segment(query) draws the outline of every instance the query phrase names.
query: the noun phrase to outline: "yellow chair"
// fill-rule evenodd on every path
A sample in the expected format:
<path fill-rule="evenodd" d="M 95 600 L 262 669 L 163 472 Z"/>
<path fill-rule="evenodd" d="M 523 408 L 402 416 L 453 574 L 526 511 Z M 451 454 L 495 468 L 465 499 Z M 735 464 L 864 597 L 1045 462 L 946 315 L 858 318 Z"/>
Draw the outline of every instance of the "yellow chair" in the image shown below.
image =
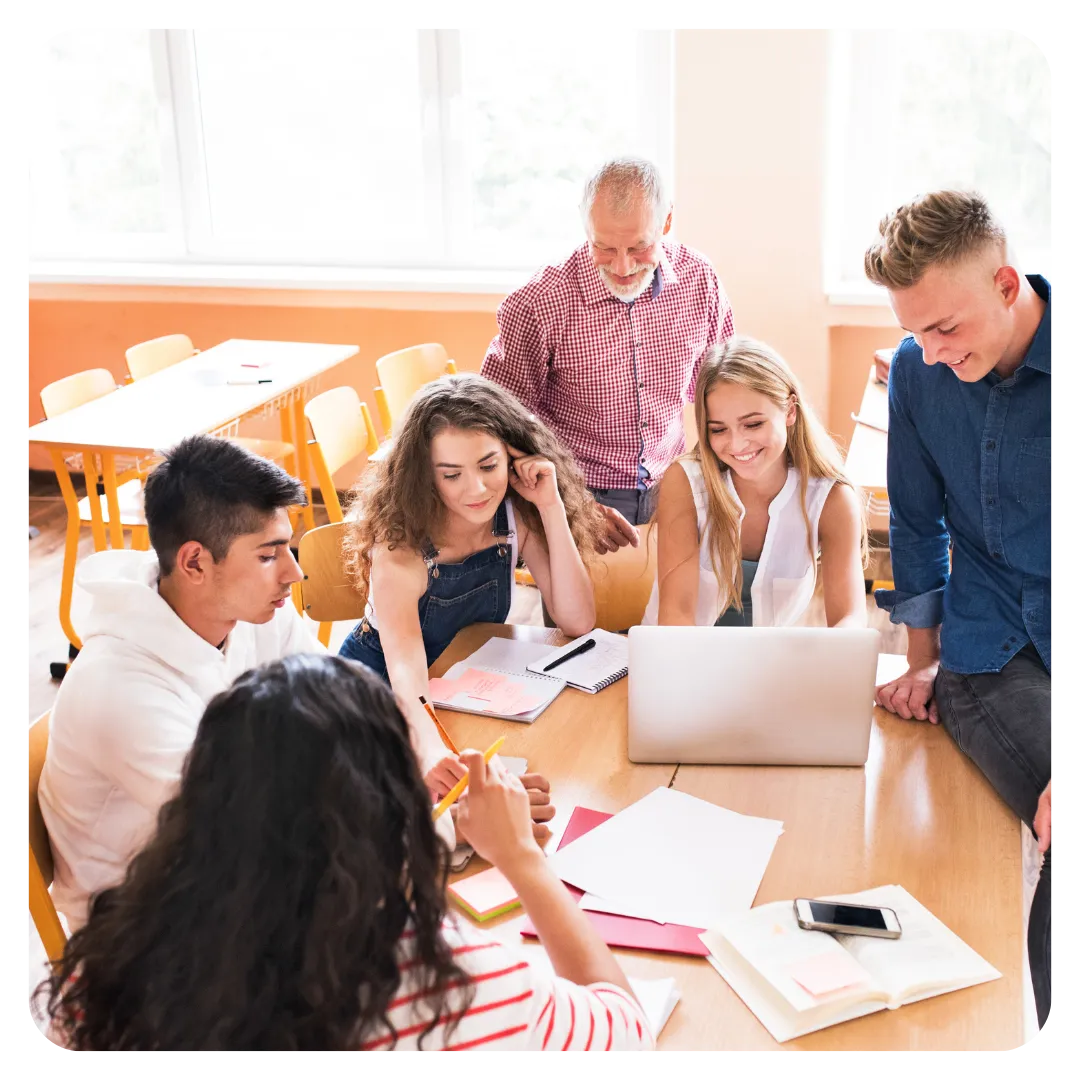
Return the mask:
<path fill-rule="evenodd" d="M 333 477 L 346 464 L 362 458 L 362 465 L 378 447 L 378 440 L 368 407 L 352 387 L 344 386 L 325 391 L 306 403 L 304 410 L 310 436 L 308 443 L 310 458 L 321 491 L 329 522 L 334 523 L 343 521 L 343 513 Z M 328 620 L 319 624 L 318 638 L 323 645 L 328 644 L 332 627 Z M 299 598 L 298 609 L 303 610 L 301 592 L 293 595 Z"/>
<path fill-rule="evenodd" d="M 131 380 L 139 380 L 173 365 L 198 353 L 189 337 L 183 334 L 170 334 L 140 343 L 127 349 L 125 355 Z M 285 441 L 245 437 L 233 437 L 232 441 L 257 455 L 281 464 L 292 474 L 296 475 L 295 448 L 291 442 Z M 292 512 L 290 516 L 295 526 L 296 517 Z"/>
<path fill-rule="evenodd" d="M 596 557 L 589 567 L 594 589 L 597 627 L 614 632 L 620 632 L 640 623 L 648 603 L 656 576 L 657 564 L 656 552 L 657 536 L 655 522 L 638 527 L 640 542 L 637 548 L 628 545 L 610 553 Z"/>
<path fill-rule="evenodd" d="M 343 521 L 308 530 L 302 537 L 299 544 L 299 561 L 303 576 L 300 587 L 303 610 L 312 619 L 320 623 L 320 640 L 327 644 L 321 635 L 322 627 L 337 621 L 356 621 L 363 617 L 365 610 L 365 600 L 346 571 L 342 551 L 342 543 L 347 525 Z"/>
<path fill-rule="evenodd" d="M 48 890 L 53 878 L 53 860 L 49 838 L 38 800 L 38 786 L 46 754 L 49 735 L 49 713 L 45 713 L 29 727 L 29 909 L 49 960 L 54 964 L 61 959 L 67 939 Z"/>
<path fill-rule="evenodd" d="M 414 395 L 421 386 L 445 374 L 457 374 L 457 368 L 441 344 L 428 343 L 396 351 L 385 355 L 376 361 L 376 368 L 380 384 L 374 388 L 376 406 L 384 433 L 388 437 Z"/>
<path fill-rule="evenodd" d="M 304 409 L 309 431 L 308 448 L 330 523 L 343 521 L 343 513 L 332 476 L 347 464 L 361 456 L 365 459 L 378 448 L 378 439 L 367 404 L 360 399 L 353 387 L 343 386 L 323 392 L 306 403 Z"/>
<path fill-rule="evenodd" d="M 67 510 L 67 525 L 59 611 L 61 625 L 73 649 L 81 649 L 81 642 L 71 623 L 70 612 L 81 525 L 90 525 L 94 533 L 95 548 L 100 551 L 106 547 L 103 523 L 114 521 L 106 495 L 97 493 L 100 474 L 93 455 L 83 455 L 83 469 L 88 495 L 82 499 L 77 498 L 64 455 L 59 449 L 49 451 Z M 42 389 L 40 398 L 46 418 L 52 418 L 117 390 L 114 378 L 107 369 L 88 369 L 53 382 Z M 117 509 L 121 528 L 131 533 L 133 549 L 145 550 L 150 546 L 142 505 L 141 476 L 137 470 L 129 470 L 117 476 Z M 97 499 L 100 510 L 96 520 L 91 508 L 91 498 Z"/>

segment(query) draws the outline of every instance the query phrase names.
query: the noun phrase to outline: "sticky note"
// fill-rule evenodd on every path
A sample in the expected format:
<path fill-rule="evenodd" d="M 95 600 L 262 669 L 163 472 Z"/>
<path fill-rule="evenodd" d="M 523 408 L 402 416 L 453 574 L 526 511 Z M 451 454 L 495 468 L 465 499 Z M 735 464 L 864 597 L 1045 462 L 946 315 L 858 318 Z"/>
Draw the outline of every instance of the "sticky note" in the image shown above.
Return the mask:
<path fill-rule="evenodd" d="M 488 700 L 488 706 L 490 711 L 512 715 L 527 712 L 535 708 L 539 703 L 540 699 L 530 695 L 521 686 L 509 683 L 492 692 Z"/>
<path fill-rule="evenodd" d="M 450 885 L 447 892 L 477 921 L 485 921 L 519 906 L 520 902 L 514 889 L 497 868 L 492 868 Z"/>
<path fill-rule="evenodd" d="M 845 951 L 831 951 L 802 959 L 789 967 L 788 974 L 801 986 L 816 998 L 845 988 L 860 985 L 869 981 L 869 974 L 858 962 Z"/>
<path fill-rule="evenodd" d="M 433 678 L 429 680 L 428 688 L 429 692 L 428 696 L 433 699 L 437 699 L 443 701 L 448 701 L 452 699 L 454 695 L 460 691 L 459 680 L 440 678 Z"/>

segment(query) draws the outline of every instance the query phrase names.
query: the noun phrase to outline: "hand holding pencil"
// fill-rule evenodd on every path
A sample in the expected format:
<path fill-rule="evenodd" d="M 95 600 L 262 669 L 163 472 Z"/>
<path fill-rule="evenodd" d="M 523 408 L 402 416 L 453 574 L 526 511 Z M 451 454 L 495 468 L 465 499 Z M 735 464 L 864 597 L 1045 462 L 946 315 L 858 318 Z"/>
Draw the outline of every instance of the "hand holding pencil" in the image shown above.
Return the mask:
<path fill-rule="evenodd" d="M 456 823 L 459 836 L 464 839 L 484 858 L 501 869 L 523 856 L 534 857 L 540 853 L 534 838 L 529 794 L 521 783 L 498 759 L 485 761 L 489 754 L 482 755 L 475 751 L 465 751 L 461 756 L 469 769 L 469 796 L 459 803 Z"/>

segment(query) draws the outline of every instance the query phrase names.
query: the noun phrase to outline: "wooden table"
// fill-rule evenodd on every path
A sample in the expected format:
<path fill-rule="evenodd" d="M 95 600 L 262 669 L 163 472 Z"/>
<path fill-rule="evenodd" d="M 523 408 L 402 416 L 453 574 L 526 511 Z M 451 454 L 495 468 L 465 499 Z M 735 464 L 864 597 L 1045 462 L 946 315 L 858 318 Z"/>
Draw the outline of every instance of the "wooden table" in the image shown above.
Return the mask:
<path fill-rule="evenodd" d="M 358 352 L 354 345 L 232 339 L 54 418 L 40 422 L 29 429 L 29 444 L 49 448 L 69 513 L 79 513 L 64 460 L 78 454 L 85 463 L 88 492 L 92 494 L 95 476 L 100 476 L 105 489 L 107 517 L 103 518 L 99 499 L 89 498 L 95 549 L 124 547 L 117 491 L 117 459 L 140 460 L 193 434 L 237 435 L 240 421 L 257 416 L 279 414 L 283 440 L 295 446 L 296 460 L 285 464 L 311 491 L 304 402 L 317 388 L 320 375 Z M 251 369 L 253 376 L 271 381 L 246 385 L 229 385 L 226 380 L 245 363 L 268 363 L 265 369 Z M 307 529 L 315 527 L 310 501 L 303 515 Z"/>
<path fill-rule="evenodd" d="M 854 1020 L 778 1045 L 706 960 L 626 949 L 615 950 L 628 975 L 652 978 L 674 975 L 683 997 L 660 1037 L 661 1049 L 1012 1049 L 1023 1042 L 1023 927 L 1020 824 L 941 728 L 900 719 L 875 709 L 869 759 L 865 768 L 636 765 L 628 761 L 626 745 L 627 679 L 593 696 L 567 689 L 531 726 L 443 710 L 440 716 L 457 745 L 484 749 L 499 735 L 506 735 L 505 754 L 528 757 L 529 767 L 550 779 L 557 813 L 548 850 L 553 851 L 575 805 L 618 812 L 662 783 L 742 813 L 784 820 L 784 828 L 757 895 L 756 903 L 859 890 L 892 883 L 901 885 L 1003 974 L 1000 980 Z M 493 635 L 562 644 L 558 631 L 534 627 L 477 625 L 462 632 L 431 670 L 437 676 Z M 483 924 L 503 939 L 520 945 L 520 912 Z M 476 858 L 461 877 L 485 868 Z"/>

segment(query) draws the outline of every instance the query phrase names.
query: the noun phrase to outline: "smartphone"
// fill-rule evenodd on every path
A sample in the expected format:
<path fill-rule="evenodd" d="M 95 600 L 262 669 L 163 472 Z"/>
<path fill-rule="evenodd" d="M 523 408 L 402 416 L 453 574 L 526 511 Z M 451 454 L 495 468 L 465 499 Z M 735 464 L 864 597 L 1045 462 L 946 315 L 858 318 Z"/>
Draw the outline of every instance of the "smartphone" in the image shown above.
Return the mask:
<path fill-rule="evenodd" d="M 793 902 L 798 925 L 803 929 L 895 939 L 901 937 L 901 928 L 895 911 L 889 908 L 840 903 L 799 898 Z"/>

